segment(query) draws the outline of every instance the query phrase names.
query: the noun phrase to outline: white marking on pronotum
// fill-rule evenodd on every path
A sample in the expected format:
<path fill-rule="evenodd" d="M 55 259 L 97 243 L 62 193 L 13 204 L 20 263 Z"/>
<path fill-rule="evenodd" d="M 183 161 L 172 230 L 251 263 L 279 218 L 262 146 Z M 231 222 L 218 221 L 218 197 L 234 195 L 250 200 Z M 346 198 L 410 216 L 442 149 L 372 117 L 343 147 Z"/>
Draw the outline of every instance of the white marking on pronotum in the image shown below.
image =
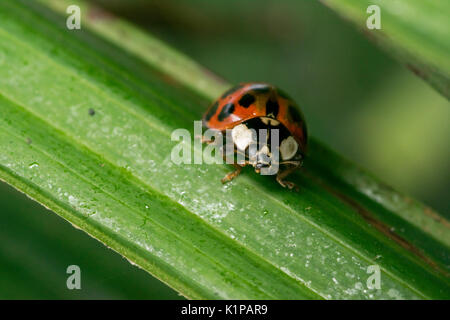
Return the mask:
<path fill-rule="evenodd" d="M 298 149 L 298 145 L 294 138 L 290 135 L 289 137 L 282 141 L 280 146 L 280 150 L 281 156 L 283 160 L 288 160 L 292 158 L 296 154 Z"/>
<path fill-rule="evenodd" d="M 233 141 L 236 145 L 239 150 L 245 151 L 245 150 L 250 144 L 256 140 L 254 136 L 254 130 L 249 129 L 246 125 L 242 124 L 238 125 L 233 128 L 231 133 Z"/>

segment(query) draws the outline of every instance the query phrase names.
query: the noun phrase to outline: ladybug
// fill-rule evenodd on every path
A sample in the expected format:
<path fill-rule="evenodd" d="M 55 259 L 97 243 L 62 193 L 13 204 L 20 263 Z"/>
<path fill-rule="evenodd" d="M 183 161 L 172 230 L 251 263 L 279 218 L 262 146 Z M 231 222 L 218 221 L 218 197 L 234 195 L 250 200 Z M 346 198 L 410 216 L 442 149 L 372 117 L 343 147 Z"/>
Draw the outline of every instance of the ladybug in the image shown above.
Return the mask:
<path fill-rule="evenodd" d="M 236 170 L 226 175 L 222 180 L 223 183 L 230 181 L 237 176 L 245 165 L 252 165 L 259 174 L 262 168 L 268 168 L 278 159 L 277 163 L 279 167 L 276 177 L 277 182 L 282 186 L 291 189 L 296 188 L 295 184 L 284 179 L 301 165 L 307 151 L 307 129 L 301 110 L 287 95 L 272 85 L 265 83 L 242 83 L 230 89 L 223 94 L 208 108 L 203 117 L 202 121 L 205 128 L 215 130 L 225 134 L 226 130 L 231 130 L 231 136 L 234 146 L 233 154 L 242 153 L 245 157 L 245 162 L 241 164 L 232 163 Z M 279 142 L 276 147 L 278 154 L 277 158 L 272 157 L 275 148 L 270 137 L 271 129 L 277 129 Z M 210 143 L 214 141 L 202 138 L 202 142 Z M 266 134 L 262 137 L 260 129 L 265 129 Z M 264 143 L 260 143 L 262 138 Z"/>

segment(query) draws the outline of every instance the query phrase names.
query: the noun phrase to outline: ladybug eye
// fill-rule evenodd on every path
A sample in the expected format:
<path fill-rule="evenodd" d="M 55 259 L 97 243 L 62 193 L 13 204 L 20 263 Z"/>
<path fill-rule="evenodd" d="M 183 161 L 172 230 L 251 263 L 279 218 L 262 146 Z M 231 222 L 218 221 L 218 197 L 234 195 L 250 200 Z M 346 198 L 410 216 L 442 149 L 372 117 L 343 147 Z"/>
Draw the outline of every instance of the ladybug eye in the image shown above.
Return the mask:
<path fill-rule="evenodd" d="M 282 141 L 279 149 L 283 160 L 288 160 L 292 158 L 296 154 L 298 149 L 298 145 L 294 138 L 290 135 L 289 137 Z"/>

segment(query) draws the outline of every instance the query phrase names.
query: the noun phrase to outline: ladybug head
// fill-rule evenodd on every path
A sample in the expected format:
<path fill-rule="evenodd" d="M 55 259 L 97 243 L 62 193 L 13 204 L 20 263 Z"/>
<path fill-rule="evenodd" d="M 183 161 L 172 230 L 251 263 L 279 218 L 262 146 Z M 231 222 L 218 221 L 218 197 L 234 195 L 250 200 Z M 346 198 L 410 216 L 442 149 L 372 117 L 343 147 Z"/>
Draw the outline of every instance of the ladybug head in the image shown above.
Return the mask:
<path fill-rule="evenodd" d="M 250 157 L 250 162 L 255 168 L 255 170 L 258 174 L 261 173 L 261 168 L 263 171 L 268 169 L 273 165 L 271 164 L 275 164 L 279 163 L 274 158 L 272 153 L 270 149 L 270 145 L 264 144 L 260 149 L 255 152 L 254 152 L 252 157 Z M 250 148 L 249 149 L 249 153 L 251 153 Z"/>
<path fill-rule="evenodd" d="M 296 141 L 286 128 L 279 123 L 267 123 L 266 119 L 254 118 L 235 126 L 232 130 L 231 135 L 234 143 L 239 153 L 244 154 L 248 164 L 254 167 L 256 172 L 265 175 L 272 175 L 277 173 L 280 164 L 286 164 L 296 162 L 301 159 L 301 154 L 298 145 Z"/>

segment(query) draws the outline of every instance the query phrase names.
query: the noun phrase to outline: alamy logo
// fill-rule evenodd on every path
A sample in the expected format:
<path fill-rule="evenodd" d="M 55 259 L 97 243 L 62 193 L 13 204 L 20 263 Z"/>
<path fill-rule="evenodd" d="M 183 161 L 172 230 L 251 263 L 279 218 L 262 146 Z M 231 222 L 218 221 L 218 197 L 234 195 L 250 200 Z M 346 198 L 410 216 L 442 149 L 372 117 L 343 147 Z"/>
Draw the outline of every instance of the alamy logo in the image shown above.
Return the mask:
<path fill-rule="evenodd" d="M 367 269 L 367 274 L 371 274 L 367 280 L 366 283 L 368 289 L 381 289 L 381 275 L 380 266 L 378 265 L 369 265 Z"/>
<path fill-rule="evenodd" d="M 77 265 L 71 265 L 67 267 L 66 273 L 71 275 L 67 278 L 66 285 L 69 290 L 77 289 L 81 289 L 81 271 L 79 266 Z"/>
<path fill-rule="evenodd" d="M 66 25 L 69 30 L 80 30 L 81 28 L 81 10 L 79 6 L 75 5 L 71 5 L 67 7 L 66 13 L 70 15 L 67 19 L 66 21 Z"/>
<path fill-rule="evenodd" d="M 370 5 L 367 9 L 367 14 L 371 14 L 367 19 L 366 24 L 367 28 L 371 30 L 376 29 L 381 29 L 381 10 L 379 6 L 377 5 Z"/>
<path fill-rule="evenodd" d="M 208 129 L 202 135 L 202 121 L 194 121 L 194 149 L 192 149 L 191 134 L 187 129 L 181 128 L 172 131 L 171 140 L 180 142 L 171 150 L 171 161 L 176 164 L 226 164 L 252 165 L 262 175 L 273 175 L 278 172 L 280 163 L 280 154 L 279 133 L 279 129 L 261 129 L 257 130 L 248 128 L 244 125 L 239 125 L 231 129 L 225 131 L 225 138 L 221 131 Z M 282 144 L 281 148 L 282 156 L 284 150 L 286 146 Z M 208 143 L 202 152 L 202 143 Z M 192 156 L 192 150 L 195 150 Z"/>

